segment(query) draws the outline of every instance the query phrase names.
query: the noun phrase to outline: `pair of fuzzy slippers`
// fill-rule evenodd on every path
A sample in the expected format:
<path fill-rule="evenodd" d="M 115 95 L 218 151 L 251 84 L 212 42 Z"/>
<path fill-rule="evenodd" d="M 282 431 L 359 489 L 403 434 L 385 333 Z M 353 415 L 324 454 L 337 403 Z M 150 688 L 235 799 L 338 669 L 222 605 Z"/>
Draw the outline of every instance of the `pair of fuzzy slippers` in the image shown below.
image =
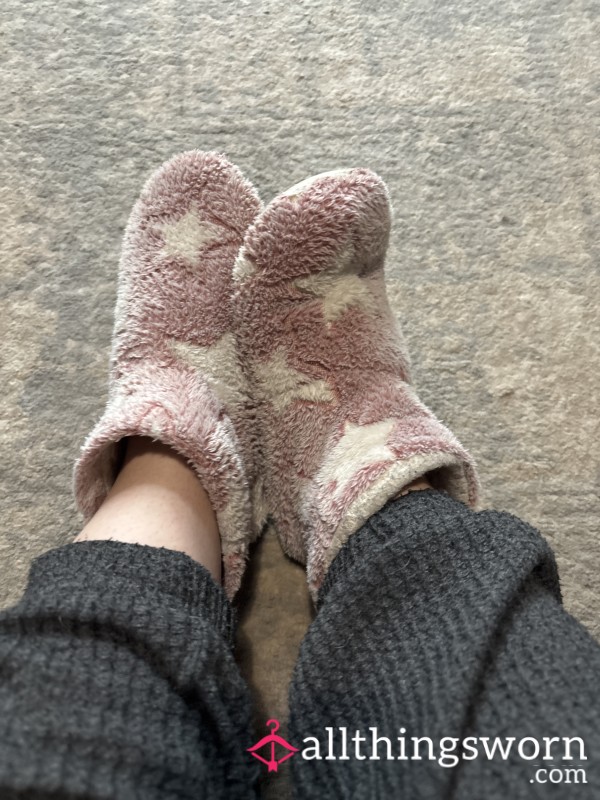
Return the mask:
<path fill-rule="evenodd" d="M 217 517 L 222 543 L 225 591 L 232 598 L 240 585 L 250 544 L 271 519 L 286 553 L 307 564 L 309 586 L 314 597 L 335 554 L 353 532 L 412 480 L 428 473 L 435 475 L 435 485 L 468 504 L 476 503 L 477 481 L 473 460 L 452 434 L 418 398 L 410 383 L 408 357 L 385 291 L 384 264 L 392 215 L 386 186 L 378 176 L 365 169 L 342 170 L 313 177 L 283 193 L 263 209 L 255 188 L 220 154 L 194 151 L 174 157 L 151 176 L 132 212 L 123 243 L 107 405 L 102 418 L 88 438 L 75 468 L 76 500 L 86 519 L 94 514 L 114 482 L 119 464 L 119 442 L 129 436 L 146 436 L 172 447 L 193 467 L 208 494 Z"/>

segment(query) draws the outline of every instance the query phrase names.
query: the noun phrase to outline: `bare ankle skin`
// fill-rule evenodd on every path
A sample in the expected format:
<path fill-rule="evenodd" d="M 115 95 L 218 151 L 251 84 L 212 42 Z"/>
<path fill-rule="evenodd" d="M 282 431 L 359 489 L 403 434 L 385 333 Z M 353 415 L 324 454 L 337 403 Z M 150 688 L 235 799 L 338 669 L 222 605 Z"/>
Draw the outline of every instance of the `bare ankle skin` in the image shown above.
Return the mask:
<path fill-rule="evenodd" d="M 113 486 L 102 505 L 74 541 L 111 540 L 160 547 L 183 552 L 207 568 L 217 582 L 221 583 L 221 546 L 217 520 L 208 496 L 196 474 L 183 458 L 167 446 L 143 437 L 133 437 L 127 440 L 123 466 Z"/>
<path fill-rule="evenodd" d="M 428 479 L 427 475 L 426 475 L 416 479 L 399 491 L 392 499 L 396 499 L 410 493 L 410 492 L 434 488 Z"/>

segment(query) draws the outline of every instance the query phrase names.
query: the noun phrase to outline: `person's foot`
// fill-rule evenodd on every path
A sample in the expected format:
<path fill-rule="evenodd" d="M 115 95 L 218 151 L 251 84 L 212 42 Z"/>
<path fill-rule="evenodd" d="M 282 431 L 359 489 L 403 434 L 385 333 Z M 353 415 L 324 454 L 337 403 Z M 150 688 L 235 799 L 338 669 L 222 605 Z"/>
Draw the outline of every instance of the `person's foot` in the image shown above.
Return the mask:
<path fill-rule="evenodd" d="M 234 269 L 234 308 L 238 346 L 257 411 L 256 447 L 261 477 L 254 489 L 256 522 L 271 516 L 285 551 L 296 559 L 307 562 L 309 585 L 315 596 L 332 559 L 349 536 L 390 499 L 416 479 L 429 473 L 433 485 L 472 505 L 477 497 L 477 480 L 473 461 L 457 440 L 420 401 L 410 383 L 408 357 L 386 294 L 383 269 L 390 228 L 390 208 L 386 188 L 379 177 L 365 169 L 322 174 L 289 189 L 269 204 L 248 231 Z"/>
<path fill-rule="evenodd" d="M 237 360 L 231 313 L 231 277 L 233 264 L 245 233 L 262 207 L 255 190 L 235 166 L 218 154 L 193 151 L 175 157 L 153 173 L 132 212 L 123 243 L 111 364 L 108 404 L 101 420 L 87 439 L 75 470 L 75 492 L 79 507 L 88 520 L 99 507 L 116 478 L 122 449 L 119 443 L 127 437 L 144 435 L 171 447 L 192 466 L 208 494 L 218 522 L 223 555 L 224 585 L 230 597 L 239 586 L 252 533 L 249 488 L 254 466 L 245 416 L 248 404 L 245 382 Z"/>

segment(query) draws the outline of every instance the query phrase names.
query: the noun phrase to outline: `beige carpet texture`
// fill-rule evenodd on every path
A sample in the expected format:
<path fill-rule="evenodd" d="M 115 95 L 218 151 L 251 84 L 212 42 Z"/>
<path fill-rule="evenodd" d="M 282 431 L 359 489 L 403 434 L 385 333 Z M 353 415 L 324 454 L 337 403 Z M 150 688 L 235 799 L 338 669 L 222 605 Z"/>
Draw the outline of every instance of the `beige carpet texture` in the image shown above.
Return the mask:
<path fill-rule="evenodd" d="M 600 433 L 598 421 L 600 394 L 600 4 L 591 0 L 526 0 L 522 2 L 398 0 L 205 1 L 139 0 L 4 0 L 0 9 L 0 225 L 0 446 L 0 605 L 7 606 L 19 597 L 34 556 L 70 541 L 80 527 L 71 492 L 72 465 L 81 443 L 103 409 L 121 237 L 131 208 L 149 174 L 174 153 L 194 148 L 223 151 L 258 187 L 264 200 L 311 174 L 340 167 L 365 166 L 386 180 L 396 213 L 387 272 L 392 304 L 410 347 L 418 392 L 478 460 L 483 487 L 482 507 L 511 511 L 542 530 L 557 553 L 566 608 L 600 636 Z M 239 659 L 255 690 L 257 727 L 271 715 L 285 720 L 287 681 L 312 611 L 301 567 L 285 559 L 270 533 L 253 551 L 253 565 L 239 600 L 241 620 Z M 270 795 L 286 797 L 283 787 Z"/>

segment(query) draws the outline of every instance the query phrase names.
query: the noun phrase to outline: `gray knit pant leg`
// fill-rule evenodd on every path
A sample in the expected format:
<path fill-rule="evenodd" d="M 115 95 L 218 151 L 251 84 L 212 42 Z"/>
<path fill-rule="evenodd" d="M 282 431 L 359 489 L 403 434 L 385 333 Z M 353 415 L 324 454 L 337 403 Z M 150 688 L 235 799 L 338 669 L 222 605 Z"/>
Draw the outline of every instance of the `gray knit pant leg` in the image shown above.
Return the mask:
<path fill-rule="evenodd" d="M 244 749 L 251 745 L 249 695 L 232 656 L 233 616 L 229 601 L 205 569 L 180 552 L 115 542 L 76 543 L 47 553 L 34 562 L 25 594 L 16 607 L 0 613 L 0 799 L 79 800 L 174 800 L 208 798 L 252 798 L 258 765 Z"/>
<path fill-rule="evenodd" d="M 296 756 L 290 761 L 297 799 L 374 798 L 489 800 L 525 798 L 600 798 L 600 645 L 562 608 L 555 560 L 547 543 L 535 529 L 509 514 L 490 511 L 474 512 L 441 492 L 417 491 L 387 505 L 350 539 L 335 558 L 321 592 L 317 616 L 303 642 L 290 691 L 289 742 L 322 759 Z M 470 738 L 515 737 L 505 761 L 498 752 L 489 760 L 481 743 Z M 390 738 L 391 761 L 383 739 L 374 751 L 372 727 L 376 736 Z M 347 728 L 347 760 L 342 760 L 341 729 Z M 415 753 L 412 737 L 430 737 L 433 750 L 423 741 Z M 443 737 L 447 751 L 460 757 L 440 760 Z M 357 730 L 366 740 L 357 744 L 351 740 Z M 561 737 L 581 737 L 568 746 Z M 582 767 L 586 774 L 563 771 Z"/>

